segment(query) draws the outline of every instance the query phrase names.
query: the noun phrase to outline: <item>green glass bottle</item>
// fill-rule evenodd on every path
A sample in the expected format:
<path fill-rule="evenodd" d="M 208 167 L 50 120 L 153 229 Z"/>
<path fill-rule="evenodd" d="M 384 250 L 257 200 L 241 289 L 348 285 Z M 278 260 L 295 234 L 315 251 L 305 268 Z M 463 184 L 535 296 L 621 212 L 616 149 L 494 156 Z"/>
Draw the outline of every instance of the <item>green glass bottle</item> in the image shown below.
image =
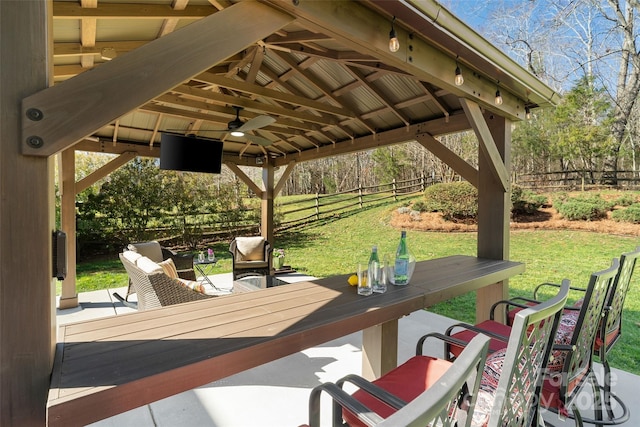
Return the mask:
<path fill-rule="evenodd" d="M 401 238 L 397 249 L 396 254 L 394 269 L 394 285 L 405 285 L 408 283 L 409 253 L 406 240 L 406 231 L 403 230 L 401 233 Z"/>

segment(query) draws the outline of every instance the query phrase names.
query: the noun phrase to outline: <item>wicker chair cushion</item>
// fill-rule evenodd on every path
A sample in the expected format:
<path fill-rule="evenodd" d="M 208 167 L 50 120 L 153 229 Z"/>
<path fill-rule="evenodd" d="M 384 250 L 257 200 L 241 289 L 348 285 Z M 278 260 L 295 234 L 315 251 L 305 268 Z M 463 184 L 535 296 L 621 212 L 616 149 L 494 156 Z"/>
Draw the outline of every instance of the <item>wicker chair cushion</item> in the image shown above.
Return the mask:
<path fill-rule="evenodd" d="M 162 250 L 159 242 L 155 241 L 148 242 L 144 242 L 130 244 L 126 247 L 130 250 L 138 253 L 156 262 L 161 262 L 163 259 Z"/>
<path fill-rule="evenodd" d="M 157 264 L 162 268 L 162 269 L 167 276 L 173 279 L 178 279 L 179 277 L 175 264 L 171 258 L 169 258 Z"/>
<path fill-rule="evenodd" d="M 477 327 L 508 338 L 511 332 L 511 327 L 492 320 L 487 320 L 476 325 Z M 453 338 L 461 340 L 468 343 L 478 334 L 473 331 L 465 329 L 460 332 L 451 335 Z M 490 342 L 489 351 L 491 353 L 504 348 L 507 342 L 492 338 Z M 450 351 L 456 358 L 460 355 L 464 347 L 459 346 L 452 344 L 450 347 Z"/>
<path fill-rule="evenodd" d="M 239 260 L 244 261 L 264 261 L 265 256 L 264 249 L 265 239 L 260 236 L 256 236 L 252 237 L 239 237 L 235 238 L 237 251 L 240 255 Z"/>
<path fill-rule="evenodd" d="M 122 253 L 123 257 L 130 262 L 135 265 L 137 260 L 142 257 L 142 255 L 134 251 L 127 250 Z"/>
<path fill-rule="evenodd" d="M 136 266 L 146 274 L 151 274 L 160 272 L 162 273 L 164 272 L 162 268 L 159 264 L 144 256 L 141 257 L 136 260 Z"/>
<path fill-rule="evenodd" d="M 414 356 L 404 363 L 373 382 L 394 395 L 408 402 L 413 400 L 436 382 L 452 364 L 452 362 L 426 356 Z M 352 396 L 385 419 L 397 411 L 364 391 L 358 390 Z M 362 422 L 358 420 L 356 416 L 345 410 L 342 416 L 349 426 L 365 426 Z"/>

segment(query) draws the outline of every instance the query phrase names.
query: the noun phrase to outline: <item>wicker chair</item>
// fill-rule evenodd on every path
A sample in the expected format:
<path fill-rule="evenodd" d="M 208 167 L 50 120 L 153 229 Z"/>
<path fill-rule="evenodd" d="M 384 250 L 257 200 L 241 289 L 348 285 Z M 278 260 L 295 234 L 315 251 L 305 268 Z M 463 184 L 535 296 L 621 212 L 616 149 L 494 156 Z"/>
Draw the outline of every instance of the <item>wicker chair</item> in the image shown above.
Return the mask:
<path fill-rule="evenodd" d="M 172 279 L 160 270 L 150 271 L 146 271 L 134 263 L 129 256 L 131 251 L 119 254 L 120 259 L 126 270 L 129 276 L 133 289 L 137 294 L 138 301 L 137 306 L 138 310 L 144 310 L 210 298 L 214 295 L 208 295 L 197 292 L 182 285 L 178 279 Z"/>
<path fill-rule="evenodd" d="M 333 398 L 333 426 L 342 426 L 342 411 L 349 411 L 362 424 L 369 426 L 421 426 L 429 425 L 448 426 L 469 426 L 471 419 L 468 412 L 474 406 L 477 395 L 482 368 L 485 362 L 489 338 L 479 335 L 467 348 L 455 362 L 447 365 L 439 380 L 408 403 L 401 400 L 375 385 L 356 375 L 350 375 L 342 379 L 337 384 L 326 383 L 316 387 L 311 391 L 309 402 L 309 426 L 316 427 L 320 426 L 320 399 L 323 391 Z M 353 382 L 373 396 L 389 402 L 398 409 L 385 420 L 342 389 L 343 382 Z"/>
<path fill-rule="evenodd" d="M 145 256 L 153 261 L 158 263 L 168 259 L 172 259 L 176 268 L 179 277 L 188 280 L 197 280 L 193 266 L 193 256 L 189 254 L 182 255 L 162 246 L 156 241 L 150 241 L 148 242 L 132 243 L 127 246 L 127 250 L 133 251 Z M 127 293 L 125 297 L 123 297 L 117 293 L 113 293 L 114 297 L 127 306 L 135 308 L 135 304 L 129 302 L 129 297 L 136 292 L 129 278 Z"/>

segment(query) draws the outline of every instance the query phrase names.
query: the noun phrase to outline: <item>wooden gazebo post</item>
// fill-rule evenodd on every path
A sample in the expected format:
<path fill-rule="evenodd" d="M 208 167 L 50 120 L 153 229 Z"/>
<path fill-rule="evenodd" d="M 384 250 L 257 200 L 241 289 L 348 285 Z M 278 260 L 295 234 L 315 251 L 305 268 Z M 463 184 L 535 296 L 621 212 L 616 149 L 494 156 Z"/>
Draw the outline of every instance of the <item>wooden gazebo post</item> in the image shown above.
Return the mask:
<path fill-rule="evenodd" d="M 0 78 L 0 182 L 1 193 L 0 214 L 0 254 L 2 261 L 0 278 L 0 426 L 26 426 L 45 425 L 47 397 L 55 343 L 54 280 L 52 276 L 52 235 L 54 222 L 53 157 L 23 156 L 21 152 L 21 128 L 23 119 L 19 106 L 26 95 L 49 87 L 52 66 L 48 51 L 51 26 L 50 0 L 28 1 L 0 1 L 0 59 L 2 63 Z"/>

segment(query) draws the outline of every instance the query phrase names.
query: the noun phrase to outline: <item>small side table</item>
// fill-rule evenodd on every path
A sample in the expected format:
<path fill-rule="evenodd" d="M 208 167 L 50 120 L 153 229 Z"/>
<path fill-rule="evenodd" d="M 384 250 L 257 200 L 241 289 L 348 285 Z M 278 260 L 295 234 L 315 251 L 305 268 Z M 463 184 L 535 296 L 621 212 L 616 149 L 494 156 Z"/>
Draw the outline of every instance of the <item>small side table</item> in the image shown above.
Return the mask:
<path fill-rule="evenodd" d="M 204 261 L 200 261 L 196 258 L 194 258 L 193 265 L 194 265 L 194 269 L 198 274 L 195 276 L 201 276 L 200 281 L 207 284 L 211 285 L 214 289 L 219 290 L 211 281 L 208 276 L 213 273 L 216 262 L 217 264 L 217 259 L 215 258 L 212 260 L 205 259 Z"/>

